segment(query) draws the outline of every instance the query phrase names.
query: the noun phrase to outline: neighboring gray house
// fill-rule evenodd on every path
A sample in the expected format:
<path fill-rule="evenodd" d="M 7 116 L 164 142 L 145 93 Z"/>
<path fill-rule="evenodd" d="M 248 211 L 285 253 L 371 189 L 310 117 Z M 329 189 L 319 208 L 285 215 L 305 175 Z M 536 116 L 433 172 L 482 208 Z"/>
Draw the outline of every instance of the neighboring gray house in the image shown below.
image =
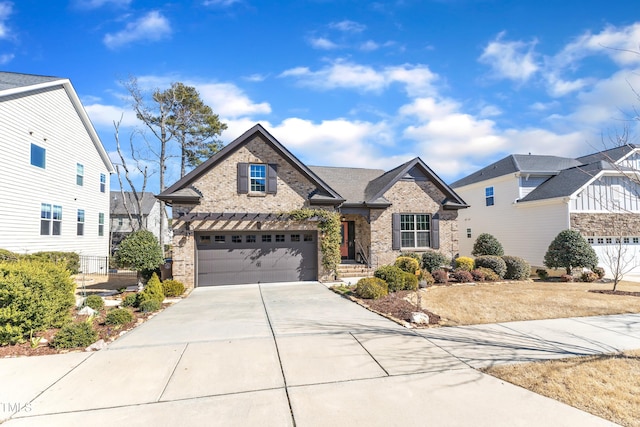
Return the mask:
<path fill-rule="evenodd" d="M 111 191 L 111 198 L 110 224 L 111 240 L 111 248 L 112 254 L 114 250 L 124 238 L 141 227 L 150 231 L 160 240 L 161 227 L 160 226 L 160 202 L 151 192 L 137 193 L 140 197 L 140 212 L 138 202 L 135 198 L 133 192 L 129 192 Z M 163 230 L 164 237 L 162 240 L 165 244 L 169 244 L 171 239 L 171 233 L 169 227 L 167 218 L 165 216 Z"/>
<path fill-rule="evenodd" d="M 542 266 L 544 255 L 550 243 L 559 232 L 566 229 L 578 230 L 593 246 L 601 261 L 601 266 L 607 268 L 604 258 L 606 253 L 612 253 L 618 241 L 627 247 L 627 256 L 631 258 L 640 253 L 640 185 L 638 180 L 640 168 L 640 146 L 626 145 L 575 159 L 542 155 L 510 155 L 450 185 L 472 207 L 460 212 L 460 255 L 470 255 L 475 240 L 480 233 L 491 233 L 501 242 L 507 254 L 522 257 L 535 266 Z"/>
<path fill-rule="evenodd" d="M 156 197 L 172 205 L 173 253 L 173 276 L 189 287 L 262 282 L 277 282 L 321 279 L 332 273 L 323 269 L 321 261 L 321 249 L 324 236 L 319 232 L 317 220 L 294 220 L 287 213 L 301 208 L 324 209 L 340 213 L 342 230 L 341 256 L 344 262 L 360 261 L 373 266 L 392 263 L 402 251 L 416 251 L 439 250 L 445 253 L 457 252 L 457 211 L 468 206 L 421 159 L 415 158 L 389 171 L 351 168 L 314 167 L 305 165 L 260 125 L 256 125 Z"/>
<path fill-rule="evenodd" d="M 64 78 L 5 72 L 0 72 L 0 203 L 0 248 L 22 253 L 45 251 L 72 251 L 84 256 L 107 258 L 109 251 L 109 236 L 105 221 L 109 213 L 109 181 L 114 168 L 87 114 L 69 80 Z"/>

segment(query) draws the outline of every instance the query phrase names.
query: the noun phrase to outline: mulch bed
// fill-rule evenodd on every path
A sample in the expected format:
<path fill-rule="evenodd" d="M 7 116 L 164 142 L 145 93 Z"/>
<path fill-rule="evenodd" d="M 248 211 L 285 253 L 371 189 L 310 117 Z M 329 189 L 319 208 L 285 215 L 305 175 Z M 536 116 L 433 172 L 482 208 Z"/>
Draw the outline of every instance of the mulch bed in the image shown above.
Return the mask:
<path fill-rule="evenodd" d="M 589 290 L 589 292 L 596 293 L 614 295 L 625 296 L 629 296 L 640 297 L 640 292 L 619 291 L 619 290 L 614 291 L 612 290 Z"/>
<path fill-rule="evenodd" d="M 405 299 L 412 291 L 399 291 L 388 294 L 387 296 L 374 300 L 358 298 L 350 292 L 346 294 L 353 300 L 357 302 L 361 305 L 375 312 L 400 323 L 409 323 L 415 327 L 426 327 L 430 325 L 438 325 L 441 317 L 425 309 L 420 309 L 414 304 Z M 429 317 L 429 324 L 416 324 L 411 322 L 411 313 L 421 312 L 425 314 Z"/>

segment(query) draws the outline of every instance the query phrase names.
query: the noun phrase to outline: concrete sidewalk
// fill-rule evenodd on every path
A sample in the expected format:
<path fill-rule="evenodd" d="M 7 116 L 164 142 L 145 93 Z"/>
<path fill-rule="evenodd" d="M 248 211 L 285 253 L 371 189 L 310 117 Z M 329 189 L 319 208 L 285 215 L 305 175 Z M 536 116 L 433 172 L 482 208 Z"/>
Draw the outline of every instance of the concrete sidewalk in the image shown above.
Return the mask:
<path fill-rule="evenodd" d="M 531 361 L 640 348 L 640 314 L 509 323 L 466 327 L 408 330 L 334 294 L 320 283 L 305 282 L 196 289 L 190 296 L 119 339 L 103 351 L 0 360 L 0 419 L 7 419 L 5 426 L 144 425 L 172 426 L 209 425 L 339 426 L 438 425 L 594 426 L 614 424 L 481 373 L 476 368 L 495 364 Z"/>

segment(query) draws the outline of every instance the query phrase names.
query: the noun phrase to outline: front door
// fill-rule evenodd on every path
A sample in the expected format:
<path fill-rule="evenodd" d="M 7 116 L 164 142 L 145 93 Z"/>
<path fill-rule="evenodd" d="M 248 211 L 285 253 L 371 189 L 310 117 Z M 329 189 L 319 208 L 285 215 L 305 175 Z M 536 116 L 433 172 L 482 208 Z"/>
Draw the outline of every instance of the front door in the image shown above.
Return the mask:
<path fill-rule="evenodd" d="M 342 221 L 341 226 L 341 244 L 340 248 L 341 258 L 344 260 L 355 260 L 355 221 Z"/>

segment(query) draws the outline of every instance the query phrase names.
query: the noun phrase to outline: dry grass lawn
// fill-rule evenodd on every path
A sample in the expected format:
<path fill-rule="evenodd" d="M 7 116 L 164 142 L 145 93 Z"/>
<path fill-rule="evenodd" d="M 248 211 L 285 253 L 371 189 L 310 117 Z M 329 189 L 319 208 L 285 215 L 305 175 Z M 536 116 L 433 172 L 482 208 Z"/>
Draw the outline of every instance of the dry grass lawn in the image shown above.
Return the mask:
<path fill-rule="evenodd" d="M 597 356 L 583 357 L 535 363 L 503 366 L 486 369 L 485 372 L 509 382 L 562 402 L 595 415 L 625 426 L 640 427 L 640 349 L 613 356 Z"/>
<path fill-rule="evenodd" d="M 532 320 L 640 312 L 640 297 L 611 295 L 587 292 L 594 289 L 609 290 L 613 287 L 611 283 L 589 283 L 577 282 L 573 283 L 528 281 L 530 282 L 505 282 L 494 284 L 490 283 L 473 285 L 466 284 L 455 286 L 435 286 L 420 290 L 422 307 L 442 317 L 441 325 L 451 326 L 503 322 L 525 320 Z M 623 282 L 617 286 L 620 291 L 640 292 L 640 283 Z"/>

